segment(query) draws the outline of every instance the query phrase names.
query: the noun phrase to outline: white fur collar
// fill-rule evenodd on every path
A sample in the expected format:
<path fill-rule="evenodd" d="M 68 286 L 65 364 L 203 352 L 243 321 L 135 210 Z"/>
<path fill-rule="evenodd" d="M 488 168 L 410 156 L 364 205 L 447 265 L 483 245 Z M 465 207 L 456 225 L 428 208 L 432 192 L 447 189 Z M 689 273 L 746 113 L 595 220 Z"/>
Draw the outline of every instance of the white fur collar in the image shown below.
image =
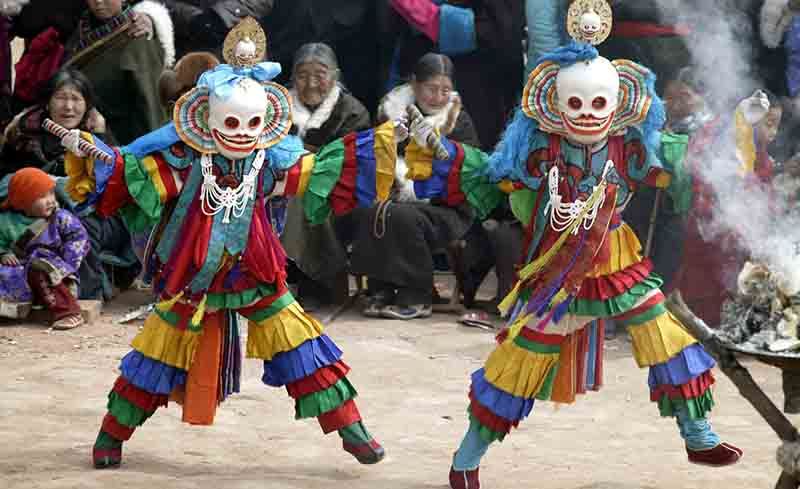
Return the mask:
<path fill-rule="evenodd" d="M 395 88 L 384 97 L 379 108 L 379 119 L 395 120 L 406 116 L 406 110 L 408 106 L 415 103 L 413 90 L 409 83 Z M 460 98 L 455 94 L 449 103 L 438 112 L 425 117 L 432 125 L 444 134 L 450 134 L 460 113 L 461 107 Z M 413 181 L 407 178 L 408 169 L 403 157 L 398 155 L 395 167 L 395 191 L 394 200 L 408 202 L 417 200 L 415 194 Z"/>
<path fill-rule="evenodd" d="M 404 84 L 395 88 L 385 96 L 380 105 L 379 112 L 385 119 L 394 120 L 405 116 L 407 107 L 415 103 L 415 99 L 412 88 L 410 84 Z M 446 134 L 450 133 L 454 124 L 458 114 L 451 114 L 456 107 L 457 96 L 454 96 L 446 106 L 434 114 L 429 115 L 425 117 L 433 126 Z M 458 110 L 460 113 L 460 103 L 458 103 Z"/>
<path fill-rule="evenodd" d="M 0 15 L 7 16 L 13 16 L 19 14 L 23 7 L 28 4 L 30 0 L 6 0 L 0 3 Z"/>
<path fill-rule="evenodd" d="M 768 48 L 777 48 L 781 43 L 784 35 L 791 22 L 793 15 L 788 6 L 789 0 L 765 0 L 761 9 L 760 22 L 761 39 Z"/>
<path fill-rule="evenodd" d="M 292 107 L 292 122 L 297 127 L 299 139 L 303 139 L 308 130 L 319 129 L 330 117 L 341 96 L 341 87 L 337 84 L 326 97 L 320 105 L 313 112 L 301 102 L 295 89 L 293 87 L 290 91 L 291 98 L 293 102 Z"/>
<path fill-rule="evenodd" d="M 154 32 L 161 44 L 164 54 L 164 68 L 170 67 L 175 63 L 174 28 L 169 12 L 165 6 L 153 0 L 145 0 L 133 6 L 134 11 L 148 16 L 152 21 Z"/>

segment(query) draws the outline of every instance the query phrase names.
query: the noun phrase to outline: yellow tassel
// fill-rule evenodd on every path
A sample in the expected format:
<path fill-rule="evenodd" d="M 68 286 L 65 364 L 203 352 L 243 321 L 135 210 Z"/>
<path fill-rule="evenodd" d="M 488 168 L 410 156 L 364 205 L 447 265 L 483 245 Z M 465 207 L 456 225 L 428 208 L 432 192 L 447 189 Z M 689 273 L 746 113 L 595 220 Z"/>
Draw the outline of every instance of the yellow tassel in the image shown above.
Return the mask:
<path fill-rule="evenodd" d="M 207 296 L 208 295 L 204 295 L 201 301 L 198 305 L 196 310 L 191 319 L 191 324 L 196 327 L 200 324 L 204 316 L 206 308 Z"/>
<path fill-rule="evenodd" d="M 509 329 L 509 333 L 505 341 L 506 342 L 512 341 L 518 336 L 522 329 L 529 321 L 533 315 L 531 314 L 525 314 L 517 318 Z"/>
<path fill-rule="evenodd" d="M 155 306 L 159 311 L 166 312 L 170 311 L 175 304 L 183 297 L 183 290 L 180 293 L 173 297 L 169 299 L 161 301 Z"/>
<path fill-rule="evenodd" d="M 555 243 L 541 256 L 521 269 L 519 273 L 520 280 L 517 282 L 512 290 L 497 307 L 503 316 L 506 315 L 518 298 L 521 283 L 528 281 L 546 267 L 555 255 L 560 249 L 577 226 L 581 225 L 585 217 L 598 199 L 599 199 L 605 194 L 606 186 L 604 179 L 587 201 L 582 211 L 566 230 L 564 230 Z M 556 295 L 562 302 L 566 297 L 566 292 L 562 290 Z"/>
<path fill-rule="evenodd" d="M 558 292 L 553 298 L 550 303 L 550 307 L 551 307 L 562 302 L 567 299 L 568 295 L 568 293 L 563 288 L 558 291 Z"/>
<path fill-rule="evenodd" d="M 518 281 L 512 289 L 498 306 L 499 311 L 500 311 L 502 316 L 506 316 L 511 308 L 517 300 L 519 294 L 520 288 L 520 282 Z"/>

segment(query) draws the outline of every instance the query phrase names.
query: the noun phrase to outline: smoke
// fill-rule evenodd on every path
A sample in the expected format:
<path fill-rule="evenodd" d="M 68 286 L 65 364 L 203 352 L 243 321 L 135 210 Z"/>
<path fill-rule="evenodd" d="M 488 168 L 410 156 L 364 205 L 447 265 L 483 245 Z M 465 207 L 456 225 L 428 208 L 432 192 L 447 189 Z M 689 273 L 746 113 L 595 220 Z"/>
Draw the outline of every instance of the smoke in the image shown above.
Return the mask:
<path fill-rule="evenodd" d="M 766 264 L 771 270 L 783 277 L 784 286 L 791 291 L 800 291 L 800 219 L 790 214 L 775 190 L 744 178 L 740 172 L 740 163 L 736 156 L 733 128 L 736 105 L 752 94 L 755 89 L 765 87 L 757 63 L 759 36 L 754 30 L 756 10 L 747 11 L 735 4 L 733 0 L 661 0 L 658 5 L 663 17 L 696 26 L 688 40 L 692 61 L 706 90 L 706 101 L 712 111 L 721 117 L 724 125 L 730 127 L 718 139 L 699 169 L 700 177 L 713 191 L 717 199 L 710 219 L 701 223 L 701 234 L 705 240 L 718 246 L 721 253 L 736 252 Z M 723 271 L 729 276 L 735 277 L 739 269 Z M 730 267 L 737 268 L 742 264 L 734 262 Z M 736 281 L 726 280 L 732 288 Z"/>

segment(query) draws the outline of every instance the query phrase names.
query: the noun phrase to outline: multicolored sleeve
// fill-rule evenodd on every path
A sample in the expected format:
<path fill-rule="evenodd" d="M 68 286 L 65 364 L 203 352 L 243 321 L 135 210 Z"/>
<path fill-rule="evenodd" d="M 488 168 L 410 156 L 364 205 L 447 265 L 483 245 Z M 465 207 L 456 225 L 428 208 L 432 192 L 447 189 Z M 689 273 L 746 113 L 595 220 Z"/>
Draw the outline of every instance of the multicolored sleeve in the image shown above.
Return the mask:
<path fill-rule="evenodd" d="M 299 157 L 294 165 L 288 169 L 284 178 L 277 182 L 270 196 L 301 196 L 307 218 L 313 224 L 324 222 L 332 210 L 335 215 L 347 214 L 357 207 L 371 207 L 375 202 L 388 199 L 394 177 L 394 169 L 397 156 L 393 122 L 389 121 L 373 129 L 350 134 L 322 147 L 317 154 L 306 153 Z"/>
<path fill-rule="evenodd" d="M 479 150 L 468 145 L 455 142 L 446 138 L 441 138 L 443 143 L 449 154 L 449 158 L 445 160 L 436 160 L 431 149 L 420 147 L 413 139 L 406 149 L 405 157 L 408 170 L 407 178 L 414 181 L 414 191 L 417 199 L 435 199 L 453 207 L 458 206 L 466 202 L 477 211 L 479 218 L 485 219 L 505 197 L 505 182 L 493 183 L 486 175 L 485 168 L 488 156 Z"/>
<path fill-rule="evenodd" d="M 66 188 L 71 198 L 83 206 L 93 205 L 100 216 L 122 215 L 130 225 L 137 229 L 153 224 L 159 219 L 163 205 L 178 195 L 183 185 L 182 169 L 187 167 L 191 156 L 180 143 L 167 150 L 151 153 L 140 158 L 127 151 L 109 147 L 96 138 L 86 133 L 83 137 L 115 157 L 113 164 L 87 158 L 81 158 L 69 153 L 64 161 L 69 179 Z"/>
<path fill-rule="evenodd" d="M 640 185 L 644 185 L 659 188 L 667 188 L 671 182 L 671 175 L 662 165 L 658 155 L 648 150 L 641 133 L 637 128 L 629 128 L 624 139 L 624 161 L 622 176 L 632 189 Z"/>

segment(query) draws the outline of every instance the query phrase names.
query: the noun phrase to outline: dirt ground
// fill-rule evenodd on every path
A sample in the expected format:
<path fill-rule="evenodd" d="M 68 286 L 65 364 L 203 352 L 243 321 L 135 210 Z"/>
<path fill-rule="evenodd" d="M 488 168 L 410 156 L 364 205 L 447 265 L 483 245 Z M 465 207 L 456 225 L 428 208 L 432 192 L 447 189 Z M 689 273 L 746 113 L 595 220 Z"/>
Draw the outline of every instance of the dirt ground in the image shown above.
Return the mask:
<path fill-rule="evenodd" d="M 493 345 L 492 333 L 458 326 L 451 315 L 435 315 L 432 319 L 407 322 L 368 320 L 350 310 L 327 329 L 345 352 L 345 359 L 353 368 L 351 379 L 360 392 L 359 405 L 368 426 L 387 449 L 387 458 L 377 466 L 362 466 L 341 450 L 337 435 L 323 437 L 315 421 L 293 421 L 293 406 L 285 391 L 267 387 L 260 382 L 261 364 L 246 360 L 241 394 L 231 398 L 220 408 L 214 427 L 193 427 L 179 423 L 180 411 L 176 406 L 161 410 L 126 442 L 123 467 L 113 471 L 94 471 L 90 464 L 90 451 L 104 410 L 105 396 L 115 377 L 117 365 L 140 324 L 118 325 L 114 320 L 144 297 L 130 292 L 108 307 L 98 323 L 69 332 L 49 332 L 43 325 L 0 326 L 0 488 L 225 488 L 318 489 L 344 486 L 350 489 L 445 489 L 451 456 L 466 426 L 466 394 L 470 372 L 479 367 Z M 647 395 L 646 372 L 635 368 L 628 341 L 623 337 L 607 343 L 605 388 L 582 398 L 577 404 L 556 409 L 548 403 L 538 404 L 530 418 L 502 444 L 492 447 L 481 468 L 484 488 L 591 489 L 697 489 L 772 488 L 779 472 L 773 458 L 779 441 L 760 417 L 736 392 L 731 383 L 719 372 L 713 421 L 719 433 L 745 450 L 744 460 L 732 468 L 712 469 L 689 465 L 673 420 L 659 418 Z M 781 402 L 779 370 L 750 363 L 751 373 L 773 398 Z"/>

